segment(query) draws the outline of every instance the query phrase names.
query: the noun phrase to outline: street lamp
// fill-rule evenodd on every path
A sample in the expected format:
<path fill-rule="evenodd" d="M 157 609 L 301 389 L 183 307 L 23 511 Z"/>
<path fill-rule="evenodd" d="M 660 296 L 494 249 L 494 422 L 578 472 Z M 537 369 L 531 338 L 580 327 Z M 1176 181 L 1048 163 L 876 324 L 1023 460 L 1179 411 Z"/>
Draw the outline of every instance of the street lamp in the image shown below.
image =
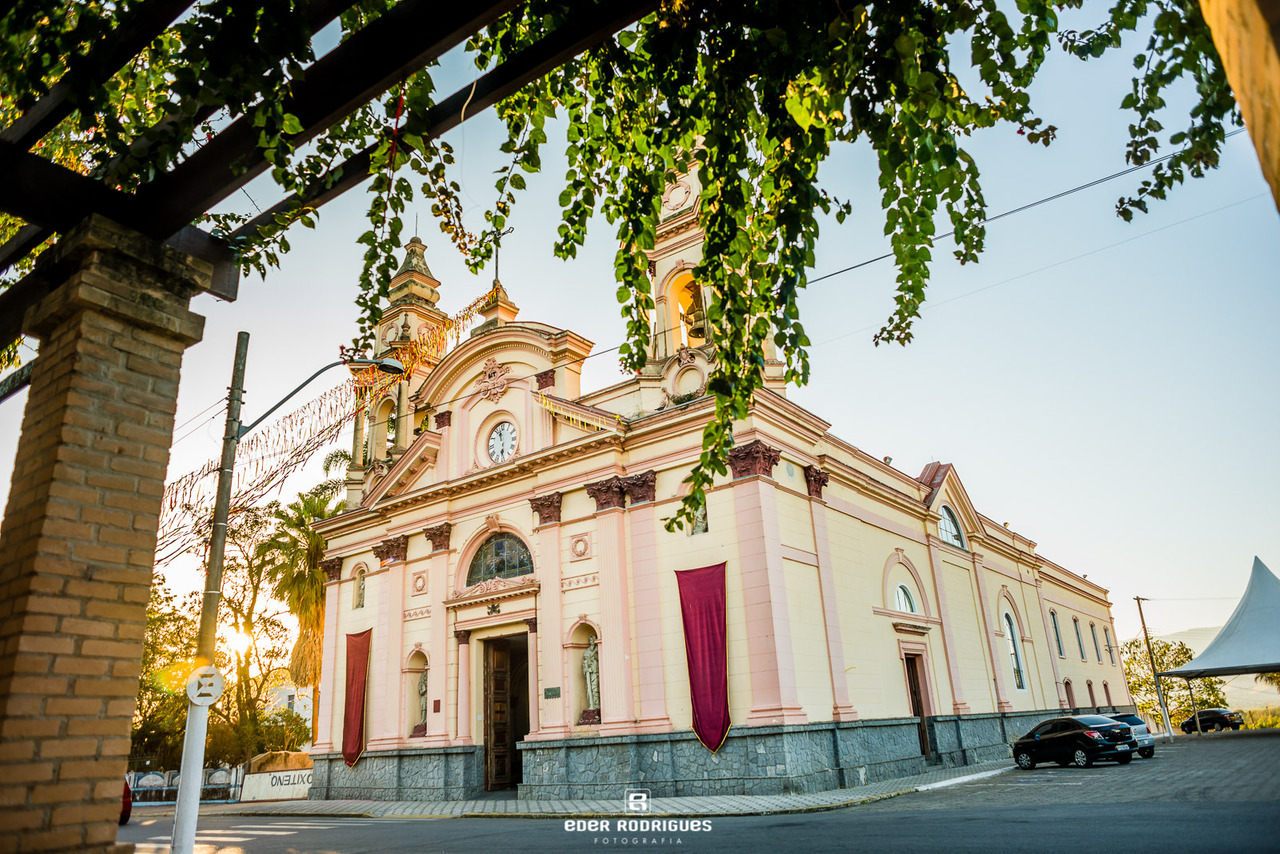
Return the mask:
<path fill-rule="evenodd" d="M 196 660 L 212 668 L 216 646 L 216 628 L 235 455 L 240 440 L 282 405 L 322 373 L 339 365 L 361 365 L 376 366 L 380 372 L 396 375 L 405 374 L 405 367 L 394 358 L 339 360 L 323 367 L 282 398 L 254 422 L 242 427 L 239 420 L 249 333 L 239 332 L 232 379 L 228 397 L 228 408 L 209 551 L 208 569 L 201 611 Z M 193 685 L 199 684 L 194 673 L 188 684 L 189 699 L 171 850 L 173 854 L 192 854 L 200 799 L 209 706 L 218 698 L 212 694 L 193 692 Z"/>

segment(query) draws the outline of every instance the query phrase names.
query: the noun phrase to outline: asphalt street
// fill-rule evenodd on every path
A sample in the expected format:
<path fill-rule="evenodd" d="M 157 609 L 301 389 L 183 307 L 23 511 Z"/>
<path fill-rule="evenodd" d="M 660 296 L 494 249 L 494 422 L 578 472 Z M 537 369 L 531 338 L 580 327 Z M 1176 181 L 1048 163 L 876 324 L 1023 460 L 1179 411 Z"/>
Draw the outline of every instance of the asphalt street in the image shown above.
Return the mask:
<path fill-rule="evenodd" d="M 1137 760 L 1125 767 L 1107 763 L 1086 769 L 1043 767 L 1030 771 L 1014 769 L 997 776 L 840 810 L 752 817 L 716 817 L 656 828 L 633 824 L 620 831 L 615 817 L 608 827 L 569 824 L 566 819 L 382 819 L 302 817 L 207 816 L 200 819 L 197 854 L 394 854 L 401 852 L 565 851 L 651 849 L 717 852 L 800 852 L 1007 851 L 1244 852 L 1280 852 L 1280 739 L 1226 739 L 1161 746 L 1153 760 Z M 166 854 L 172 819 L 139 817 L 120 832 L 119 840 L 137 843 L 138 854 Z"/>

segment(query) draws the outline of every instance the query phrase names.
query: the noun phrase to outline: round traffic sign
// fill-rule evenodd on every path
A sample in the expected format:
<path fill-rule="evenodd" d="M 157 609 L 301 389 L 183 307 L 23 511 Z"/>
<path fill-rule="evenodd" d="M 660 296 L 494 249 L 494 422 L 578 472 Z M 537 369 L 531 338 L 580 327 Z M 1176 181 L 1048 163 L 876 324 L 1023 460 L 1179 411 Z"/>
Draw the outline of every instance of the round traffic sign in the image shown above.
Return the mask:
<path fill-rule="evenodd" d="M 186 685 L 186 693 L 193 704 L 200 706 L 209 706 L 217 702 L 224 692 L 224 680 L 222 675 L 216 667 L 207 665 L 194 669 L 188 679 Z"/>

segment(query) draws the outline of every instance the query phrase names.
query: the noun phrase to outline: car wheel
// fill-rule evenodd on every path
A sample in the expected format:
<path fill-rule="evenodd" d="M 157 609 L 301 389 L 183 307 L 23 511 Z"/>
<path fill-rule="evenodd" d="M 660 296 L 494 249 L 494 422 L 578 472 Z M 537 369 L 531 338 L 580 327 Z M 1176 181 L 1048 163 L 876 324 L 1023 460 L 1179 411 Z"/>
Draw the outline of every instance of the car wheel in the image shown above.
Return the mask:
<path fill-rule="evenodd" d="M 1215 732 L 1221 732 L 1223 729 L 1223 725 L 1219 722 L 1214 724 L 1213 728 Z"/>
<path fill-rule="evenodd" d="M 1092 764 L 1092 759 L 1084 749 L 1077 749 L 1074 753 L 1072 763 L 1078 767 L 1090 767 Z"/>
<path fill-rule="evenodd" d="M 1124 754 L 1116 757 L 1117 762 L 1122 765 L 1126 765 L 1130 763 L 1133 758 L 1132 754 Z"/>
<path fill-rule="evenodd" d="M 1034 769 L 1036 763 L 1027 751 L 1018 751 L 1015 755 L 1015 761 L 1019 767 L 1025 770 L 1029 770 Z"/>
<path fill-rule="evenodd" d="M 1139 755 L 1144 758 L 1152 758 L 1155 752 L 1154 747 L 1148 747 L 1139 749 Z"/>

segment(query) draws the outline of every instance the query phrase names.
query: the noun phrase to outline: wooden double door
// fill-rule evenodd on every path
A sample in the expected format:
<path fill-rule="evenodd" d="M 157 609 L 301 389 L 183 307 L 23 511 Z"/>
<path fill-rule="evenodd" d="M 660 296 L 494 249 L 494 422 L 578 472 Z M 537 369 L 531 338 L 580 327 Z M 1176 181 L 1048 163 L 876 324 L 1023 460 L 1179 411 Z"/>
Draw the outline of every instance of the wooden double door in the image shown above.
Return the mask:
<path fill-rule="evenodd" d="M 484 711 L 485 789 L 490 791 L 511 788 L 521 782 L 521 757 L 516 745 L 529 731 L 529 716 L 527 635 L 484 640 Z"/>

